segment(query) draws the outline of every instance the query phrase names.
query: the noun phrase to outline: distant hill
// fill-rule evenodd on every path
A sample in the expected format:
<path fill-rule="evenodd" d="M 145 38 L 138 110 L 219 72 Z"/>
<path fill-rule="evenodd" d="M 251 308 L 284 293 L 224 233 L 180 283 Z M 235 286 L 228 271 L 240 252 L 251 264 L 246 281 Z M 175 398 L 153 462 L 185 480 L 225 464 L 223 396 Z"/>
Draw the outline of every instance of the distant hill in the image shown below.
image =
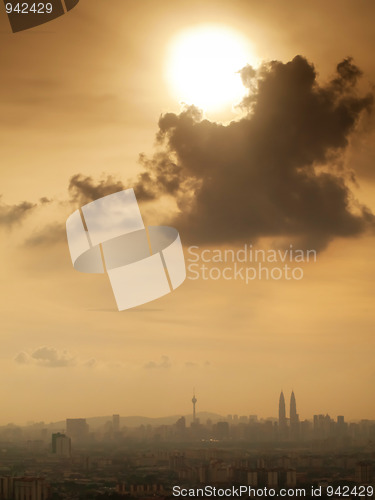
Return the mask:
<path fill-rule="evenodd" d="M 152 417 L 134 416 L 120 416 L 120 427 L 137 427 L 141 425 L 150 425 L 154 427 L 162 425 L 172 425 L 182 416 L 184 416 L 188 426 L 192 421 L 192 414 L 184 415 L 178 414 L 170 416 L 151 418 Z M 94 430 L 102 426 L 107 422 L 112 420 L 112 415 L 108 416 L 94 417 L 86 418 L 86 420 L 89 425 L 91 430 Z M 201 423 L 205 423 L 209 419 L 215 422 L 222 420 L 224 418 L 218 414 L 207 412 L 197 412 L 197 417 Z M 64 419 L 63 421 L 53 422 L 49 424 L 49 427 L 55 429 L 65 429 L 66 425 L 66 421 Z"/>

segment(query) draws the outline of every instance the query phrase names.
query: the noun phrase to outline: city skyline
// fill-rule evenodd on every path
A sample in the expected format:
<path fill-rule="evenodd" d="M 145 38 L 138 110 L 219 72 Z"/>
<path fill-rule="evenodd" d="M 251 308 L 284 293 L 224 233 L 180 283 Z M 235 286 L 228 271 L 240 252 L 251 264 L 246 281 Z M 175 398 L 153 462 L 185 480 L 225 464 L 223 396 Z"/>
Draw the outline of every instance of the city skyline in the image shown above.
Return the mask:
<path fill-rule="evenodd" d="M 157 420 L 178 418 L 180 416 L 191 418 L 192 423 L 199 420 L 199 415 L 214 417 L 217 419 L 222 419 L 227 420 L 232 418 L 236 421 L 248 419 L 250 421 L 255 417 L 260 421 L 265 421 L 270 420 L 277 421 L 280 427 L 292 427 L 305 420 L 313 422 L 315 415 L 326 416 L 343 417 L 343 413 L 332 414 L 328 409 L 322 411 L 314 412 L 309 415 L 304 415 L 301 419 L 297 409 L 296 397 L 293 389 L 290 394 L 289 409 L 289 415 L 287 417 L 284 391 L 280 392 L 278 403 L 278 414 L 272 415 L 262 415 L 257 412 L 255 408 L 251 408 L 248 413 L 244 413 L 230 412 L 225 414 L 221 414 L 206 408 L 197 410 L 196 405 L 198 400 L 194 389 L 192 401 L 192 410 L 185 412 L 175 412 L 168 415 L 162 414 L 154 416 L 116 413 L 105 415 L 78 416 L 64 417 L 53 422 L 44 422 L 48 425 L 66 421 L 67 425 L 66 432 L 70 435 L 87 435 L 88 429 L 86 421 L 90 419 L 102 419 L 111 417 L 113 427 L 119 429 L 121 419 L 140 419 L 144 418 L 157 421 Z M 347 419 L 348 422 L 357 422 L 363 420 L 375 421 L 375 415 L 374 418 L 366 419 L 361 417 L 354 419 Z M 72 426 L 78 427 L 76 431 L 69 428 L 70 421 Z M 41 420 L 34 422 L 39 424 Z M 17 425 L 26 425 L 23 423 Z"/>
<path fill-rule="evenodd" d="M 284 496 L 284 487 L 289 496 L 296 496 L 297 491 L 308 494 L 300 495 L 311 498 L 308 492 L 315 491 L 315 496 L 329 496 L 345 491 L 373 498 L 375 473 L 374 450 L 375 422 L 363 421 L 357 424 L 348 424 L 342 416 L 335 421 L 325 415 L 316 415 L 313 422 L 302 422 L 298 433 L 284 431 L 276 422 L 259 422 L 253 414 L 246 423 L 242 418 L 215 422 L 209 420 L 204 424 L 192 421 L 189 426 L 183 416 L 172 423 L 153 426 L 143 424 L 136 427 L 118 426 L 120 415 L 114 414 L 111 419 L 98 425 L 87 434 L 87 422 L 83 419 L 66 419 L 66 425 L 72 431 L 72 438 L 63 432 L 41 426 L 32 426 L 27 429 L 0 429 L 0 439 L 6 439 L 6 446 L 3 450 L 0 495 L 5 500 L 12 500 L 25 497 L 37 500 L 55 499 L 92 499 L 117 498 L 117 494 L 131 498 L 150 497 L 170 498 L 172 489 L 201 491 L 208 485 L 207 491 L 214 489 L 220 492 L 243 489 L 263 498 L 266 486 L 270 496 Z"/>

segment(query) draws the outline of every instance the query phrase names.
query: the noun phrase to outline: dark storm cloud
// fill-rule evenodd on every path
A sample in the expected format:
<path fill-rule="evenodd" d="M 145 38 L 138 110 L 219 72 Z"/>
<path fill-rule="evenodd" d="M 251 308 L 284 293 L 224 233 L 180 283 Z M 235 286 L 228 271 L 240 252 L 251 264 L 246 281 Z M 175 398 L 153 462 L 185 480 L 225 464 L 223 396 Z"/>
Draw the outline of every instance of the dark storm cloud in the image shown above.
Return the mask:
<path fill-rule="evenodd" d="M 255 240 L 261 236 L 283 237 L 317 249 L 323 248 L 335 237 L 355 236 L 374 226 L 374 215 L 365 207 L 355 200 L 350 188 L 354 176 L 342 168 L 342 158 L 348 145 L 348 140 L 362 114 L 372 111 L 372 96 L 359 96 L 357 85 L 361 72 L 349 57 L 337 65 L 335 77 L 325 84 L 319 83 L 314 67 L 300 56 L 285 64 L 274 60 L 255 70 L 248 65 L 241 72 L 242 81 L 248 92 L 241 105 L 246 114 L 243 118 L 225 125 L 204 119 L 201 111 L 192 106 L 178 114 L 168 113 L 161 116 L 157 135 L 158 151 L 150 158 L 140 155 L 142 171 L 135 182 L 127 184 L 109 175 L 98 180 L 78 173 L 71 178 L 68 186 L 69 202 L 76 207 L 132 186 L 139 202 L 147 202 L 168 195 L 174 198 L 180 211 L 171 223 L 178 227 L 185 243 L 219 243 Z M 47 226 L 36 232 L 25 242 L 29 247 L 65 241 L 65 226 L 61 223 Z M 25 203 L 12 207 L 0 206 L 0 223 L 16 221 L 35 206 Z M 41 204 L 50 202 L 49 198 L 42 198 Z"/>
<path fill-rule="evenodd" d="M 339 89 L 354 87 L 356 84 L 359 77 L 362 76 L 362 71 L 358 67 L 353 64 L 352 58 L 347 58 L 340 62 L 337 66 L 336 70 L 337 70 L 338 77 L 333 80 L 331 84 Z"/>
<path fill-rule="evenodd" d="M 166 152 L 156 152 L 151 160 L 141 153 L 140 162 L 145 170 L 139 176 L 137 182 L 134 186 L 134 190 L 139 201 L 148 201 L 154 199 L 157 193 L 160 194 L 165 191 L 173 195 L 177 194 L 181 184 L 181 177 L 183 174 L 183 167 L 174 163 Z"/>
<path fill-rule="evenodd" d="M 70 179 L 68 188 L 71 202 L 79 204 L 80 206 L 110 194 L 126 189 L 121 181 L 115 179 L 110 175 L 99 181 L 95 181 L 89 176 L 85 176 L 81 174 L 76 174 Z"/>
<path fill-rule="evenodd" d="M 356 87 L 361 73 L 349 57 L 337 65 L 335 78 L 323 85 L 318 82 L 314 67 L 304 57 L 298 56 L 286 64 L 276 61 L 265 64 L 257 71 L 250 67 L 243 68 L 241 77 L 249 92 L 241 104 L 247 115 L 240 120 L 224 125 L 206 120 L 196 108 L 190 107 L 179 114 L 168 113 L 160 117 L 157 137 L 161 150 L 151 158 L 140 157 L 144 168 L 135 187 L 141 199 L 148 200 L 167 193 L 176 199 L 180 212 L 174 221 L 187 242 L 217 243 L 254 239 L 264 236 L 286 236 L 321 249 L 334 237 L 358 235 L 374 224 L 374 216 L 367 208 L 356 202 L 348 185 L 349 174 L 339 169 L 340 159 L 348 144 L 348 139 L 362 113 L 372 109 L 373 96 L 359 96 Z"/>
<path fill-rule="evenodd" d="M 24 219 L 37 205 L 26 201 L 13 205 L 8 205 L 0 202 L 0 226 L 10 228 L 14 225 L 23 221 Z"/>
<path fill-rule="evenodd" d="M 128 188 L 133 187 L 139 201 L 146 201 L 155 199 L 155 186 L 154 177 L 156 176 L 158 184 L 162 185 L 170 191 L 177 190 L 179 184 L 176 180 L 177 175 L 181 169 L 170 162 L 168 155 L 164 153 L 156 153 L 153 160 L 148 160 L 144 155 L 140 154 L 140 161 L 145 169 L 149 168 L 152 172 L 152 177 L 149 172 L 145 171 L 141 173 L 135 186 L 131 183 L 127 186 L 120 180 L 110 175 L 106 176 L 99 180 L 94 179 L 90 176 L 85 176 L 81 174 L 77 174 L 70 178 L 68 189 L 70 196 L 70 202 L 80 206 L 105 196 Z M 157 157 L 157 162 L 154 161 Z"/>

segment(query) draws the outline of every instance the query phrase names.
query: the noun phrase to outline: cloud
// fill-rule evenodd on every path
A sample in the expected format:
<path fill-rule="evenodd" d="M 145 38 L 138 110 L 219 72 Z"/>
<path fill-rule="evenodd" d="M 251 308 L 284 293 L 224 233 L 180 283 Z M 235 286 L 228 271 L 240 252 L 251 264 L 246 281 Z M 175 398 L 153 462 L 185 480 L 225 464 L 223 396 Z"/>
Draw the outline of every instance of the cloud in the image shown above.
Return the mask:
<path fill-rule="evenodd" d="M 15 362 L 19 364 L 28 364 L 30 361 L 30 356 L 25 352 L 19 352 L 15 358 Z"/>
<path fill-rule="evenodd" d="M 70 178 L 68 186 L 68 195 L 69 199 L 68 203 L 75 207 L 80 206 L 107 195 L 126 189 L 122 181 L 114 179 L 112 176 L 107 176 L 97 181 L 91 177 L 80 174 L 76 174 Z M 57 222 L 48 224 L 35 231 L 31 236 L 26 239 L 25 246 L 30 247 L 48 246 L 66 242 L 66 234 L 65 217 L 63 222 Z M 54 201 L 47 197 L 42 197 L 39 202 L 43 205 L 51 203 Z M 67 199 L 62 204 L 67 205 Z"/>
<path fill-rule="evenodd" d="M 84 362 L 83 365 L 88 368 L 95 368 L 97 365 L 98 364 L 96 359 L 94 358 L 90 358 L 90 359 Z"/>
<path fill-rule="evenodd" d="M 71 355 L 66 350 L 60 351 L 52 347 L 42 346 L 35 350 L 30 354 L 23 352 L 18 353 L 14 360 L 19 364 L 35 364 L 35 365 L 53 368 L 58 367 L 63 367 L 72 366 L 76 365 L 76 358 Z"/>
<path fill-rule="evenodd" d="M 68 188 L 69 203 L 75 207 L 132 186 L 139 202 L 159 201 L 172 198 L 177 211 L 172 212 L 168 204 L 169 224 L 177 226 L 185 243 L 216 244 L 247 241 L 253 242 L 262 237 L 281 237 L 304 247 L 323 249 L 333 238 L 358 236 L 375 227 L 375 217 L 368 208 L 355 199 L 350 185 L 355 181 L 354 173 L 343 168 L 343 157 L 347 150 L 349 139 L 354 131 L 358 132 L 357 122 L 367 112 L 372 113 L 373 95 L 360 96 L 356 85 L 362 73 L 349 57 L 337 65 L 334 77 L 323 85 L 319 82 L 313 65 L 301 56 L 296 56 L 292 61 L 285 63 L 274 61 L 264 64 L 257 70 L 249 66 L 241 70 L 242 81 L 248 92 L 241 105 L 246 116 L 226 125 L 204 119 L 202 112 L 193 106 L 187 107 L 180 114 L 166 113 L 159 120 L 157 136 L 158 150 L 150 157 L 140 154 L 142 170 L 138 178 L 127 186 L 119 179 L 107 174 L 98 180 L 78 173 L 70 178 Z M 40 229 L 25 241 L 28 247 L 65 242 L 65 224 L 61 222 Z M 0 224 L 7 220 L 8 225 L 22 219 L 35 205 L 25 202 L 11 207 L 0 205 Z M 40 200 L 41 204 L 49 203 L 50 199 L 45 197 Z"/>
<path fill-rule="evenodd" d="M 185 367 L 188 368 L 194 368 L 199 366 L 199 364 L 194 362 L 188 361 L 186 362 L 185 363 Z"/>
<path fill-rule="evenodd" d="M 374 215 L 354 198 L 349 186 L 353 175 L 342 168 L 342 157 L 348 145 L 348 140 L 362 114 L 372 111 L 373 96 L 359 96 L 356 86 L 361 73 L 349 57 L 337 65 L 335 78 L 324 84 L 319 84 L 314 66 L 301 56 L 296 56 L 292 61 L 285 63 L 274 61 L 264 64 L 256 71 L 248 65 L 240 72 L 248 93 L 241 104 L 246 116 L 227 125 L 216 123 L 203 118 L 202 113 L 193 106 L 184 109 L 180 114 L 168 113 L 161 116 L 157 136 L 159 149 L 151 158 L 141 157 L 143 168 L 135 187 L 137 195 L 144 200 L 157 199 L 166 195 L 175 198 L 179 211 L 171 223 L 178 227 L 185 242 L 192 243 L 219 243 L 255 240 L 261 237 L 287 237 L 304 245 L 319 249 L 323 248 L 335 237 L 357 236 L 375 225 Z"/>
<path fill-rule="evenodd" d="M 171 367 L 172 366 L 168 356 L 163 355 L 162 357 L 161 355 L 161 361 L 157 363 L 158 362 L 151 361 L 145 364 L 144 367 L 144 368 L 149 369 L 167 369 Z"/>
<path fill-rule="evenodd" d="M 68 186 L 68 196 L 69 200 L 65 200 L 61 203 L 65 206 L 70 204 L 75 208 L 107 195 L 126 189 L 121 180 L 116 179 L 110 175 L 98 180 L 93 179 L 92 177 L 83 175 L 79 173 L 70 178 Z M 30 247 L 49 246 L 61 243 L 66 243 L 66 235 L 65 216 L 64 221 L 46 224 L 38 229 L 29 237 L 25 241 L 25 246 Z M 41 205 L 51 204 L 54 200 L 47 197 L 43 197 L 39 200 Z M 0 207 L 0 224 L 1 222 L 1 205 Z"/>
<path fill-rule="evenodd" d="M 40 203 L 43 204 L 47 204 L 52 203 L 53 200 L 48 198 L 44 196 L 45 197 L 41 197 L 39 200 Z"/>
<path fill-rule="evenodd" d="M 66 241 L 66 228 L 65 223 L 57 222 L 53 224 L 48 224 L 35 232 L 30 237 L 25 240 L 25 246 L 32 247 L 40 246 L 44 245 L 48 245 L 48 246 Z"/>
<path fill-rule="evenodd" d="M 19 352 L 15 357 L 14 360 L 17 364 L 24 365 L 32 365 L 52 368 L 81 366 L 82 367 L 92 369 L 99 367 L 101 365 L 96 358 L 85 359 L 79 359 L 78 357 L 74 356 L 66 350 L 59 350 L 53 347 L 42 346 L 29 353 L 24 351 Z"/>
<path fill-rule="evenodd" d="M 114 179 L 112 176 L 105 177 L 99 181 L 94 181 L 92 177 L 79 174 L 72 176 L 69 182 L 68 190 L 70 195 L 70 201 L 75 204 L 83 205 L 107 195 L 126 189 L 122 181 Z"/>
<path fill-rule="evenodd" d="M 0 202 L 0 226 L 11 228 L 14 225 L 23 221 L 29 213 L 35 209 L 37 205 L 26 201 L 25 201 L 18 204 L 10 205 L 5 204 Z"/>

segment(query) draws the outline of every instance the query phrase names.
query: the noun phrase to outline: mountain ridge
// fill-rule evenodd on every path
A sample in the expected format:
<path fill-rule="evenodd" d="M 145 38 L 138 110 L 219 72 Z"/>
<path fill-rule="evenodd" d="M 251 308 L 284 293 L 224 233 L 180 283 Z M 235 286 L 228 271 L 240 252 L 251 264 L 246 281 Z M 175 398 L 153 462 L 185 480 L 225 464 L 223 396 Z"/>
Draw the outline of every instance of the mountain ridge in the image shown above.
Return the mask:
<path fill-rule="evenodd" d="M 154 426 L 167 425 L 173 425 L 177 420 L 183 416 L 186 420 L 186 424 L 189 425 L 193 419 L 192 414 L 177 414 L 163 417 L 148 417 L 135 415 L 125 416 L 120 416 L 120 427 L 137 427 L 141 425 L 150 425 Z M 89 417 L 66 417 L 69 418 L 85 418 L 91 430 L 103 426 L 108 422 L 112 422 L 112 415 L 107 416 Z M 210 412 L 197 412 L 196 416 L 203 424 L 209 419 L 215 422 L 222 420 L 225 418 L 218 414 Z M 62 421 L 52 422 L 47 427 L 53 428 L 66 429 L 66 420 L 60 420 Z"/>

